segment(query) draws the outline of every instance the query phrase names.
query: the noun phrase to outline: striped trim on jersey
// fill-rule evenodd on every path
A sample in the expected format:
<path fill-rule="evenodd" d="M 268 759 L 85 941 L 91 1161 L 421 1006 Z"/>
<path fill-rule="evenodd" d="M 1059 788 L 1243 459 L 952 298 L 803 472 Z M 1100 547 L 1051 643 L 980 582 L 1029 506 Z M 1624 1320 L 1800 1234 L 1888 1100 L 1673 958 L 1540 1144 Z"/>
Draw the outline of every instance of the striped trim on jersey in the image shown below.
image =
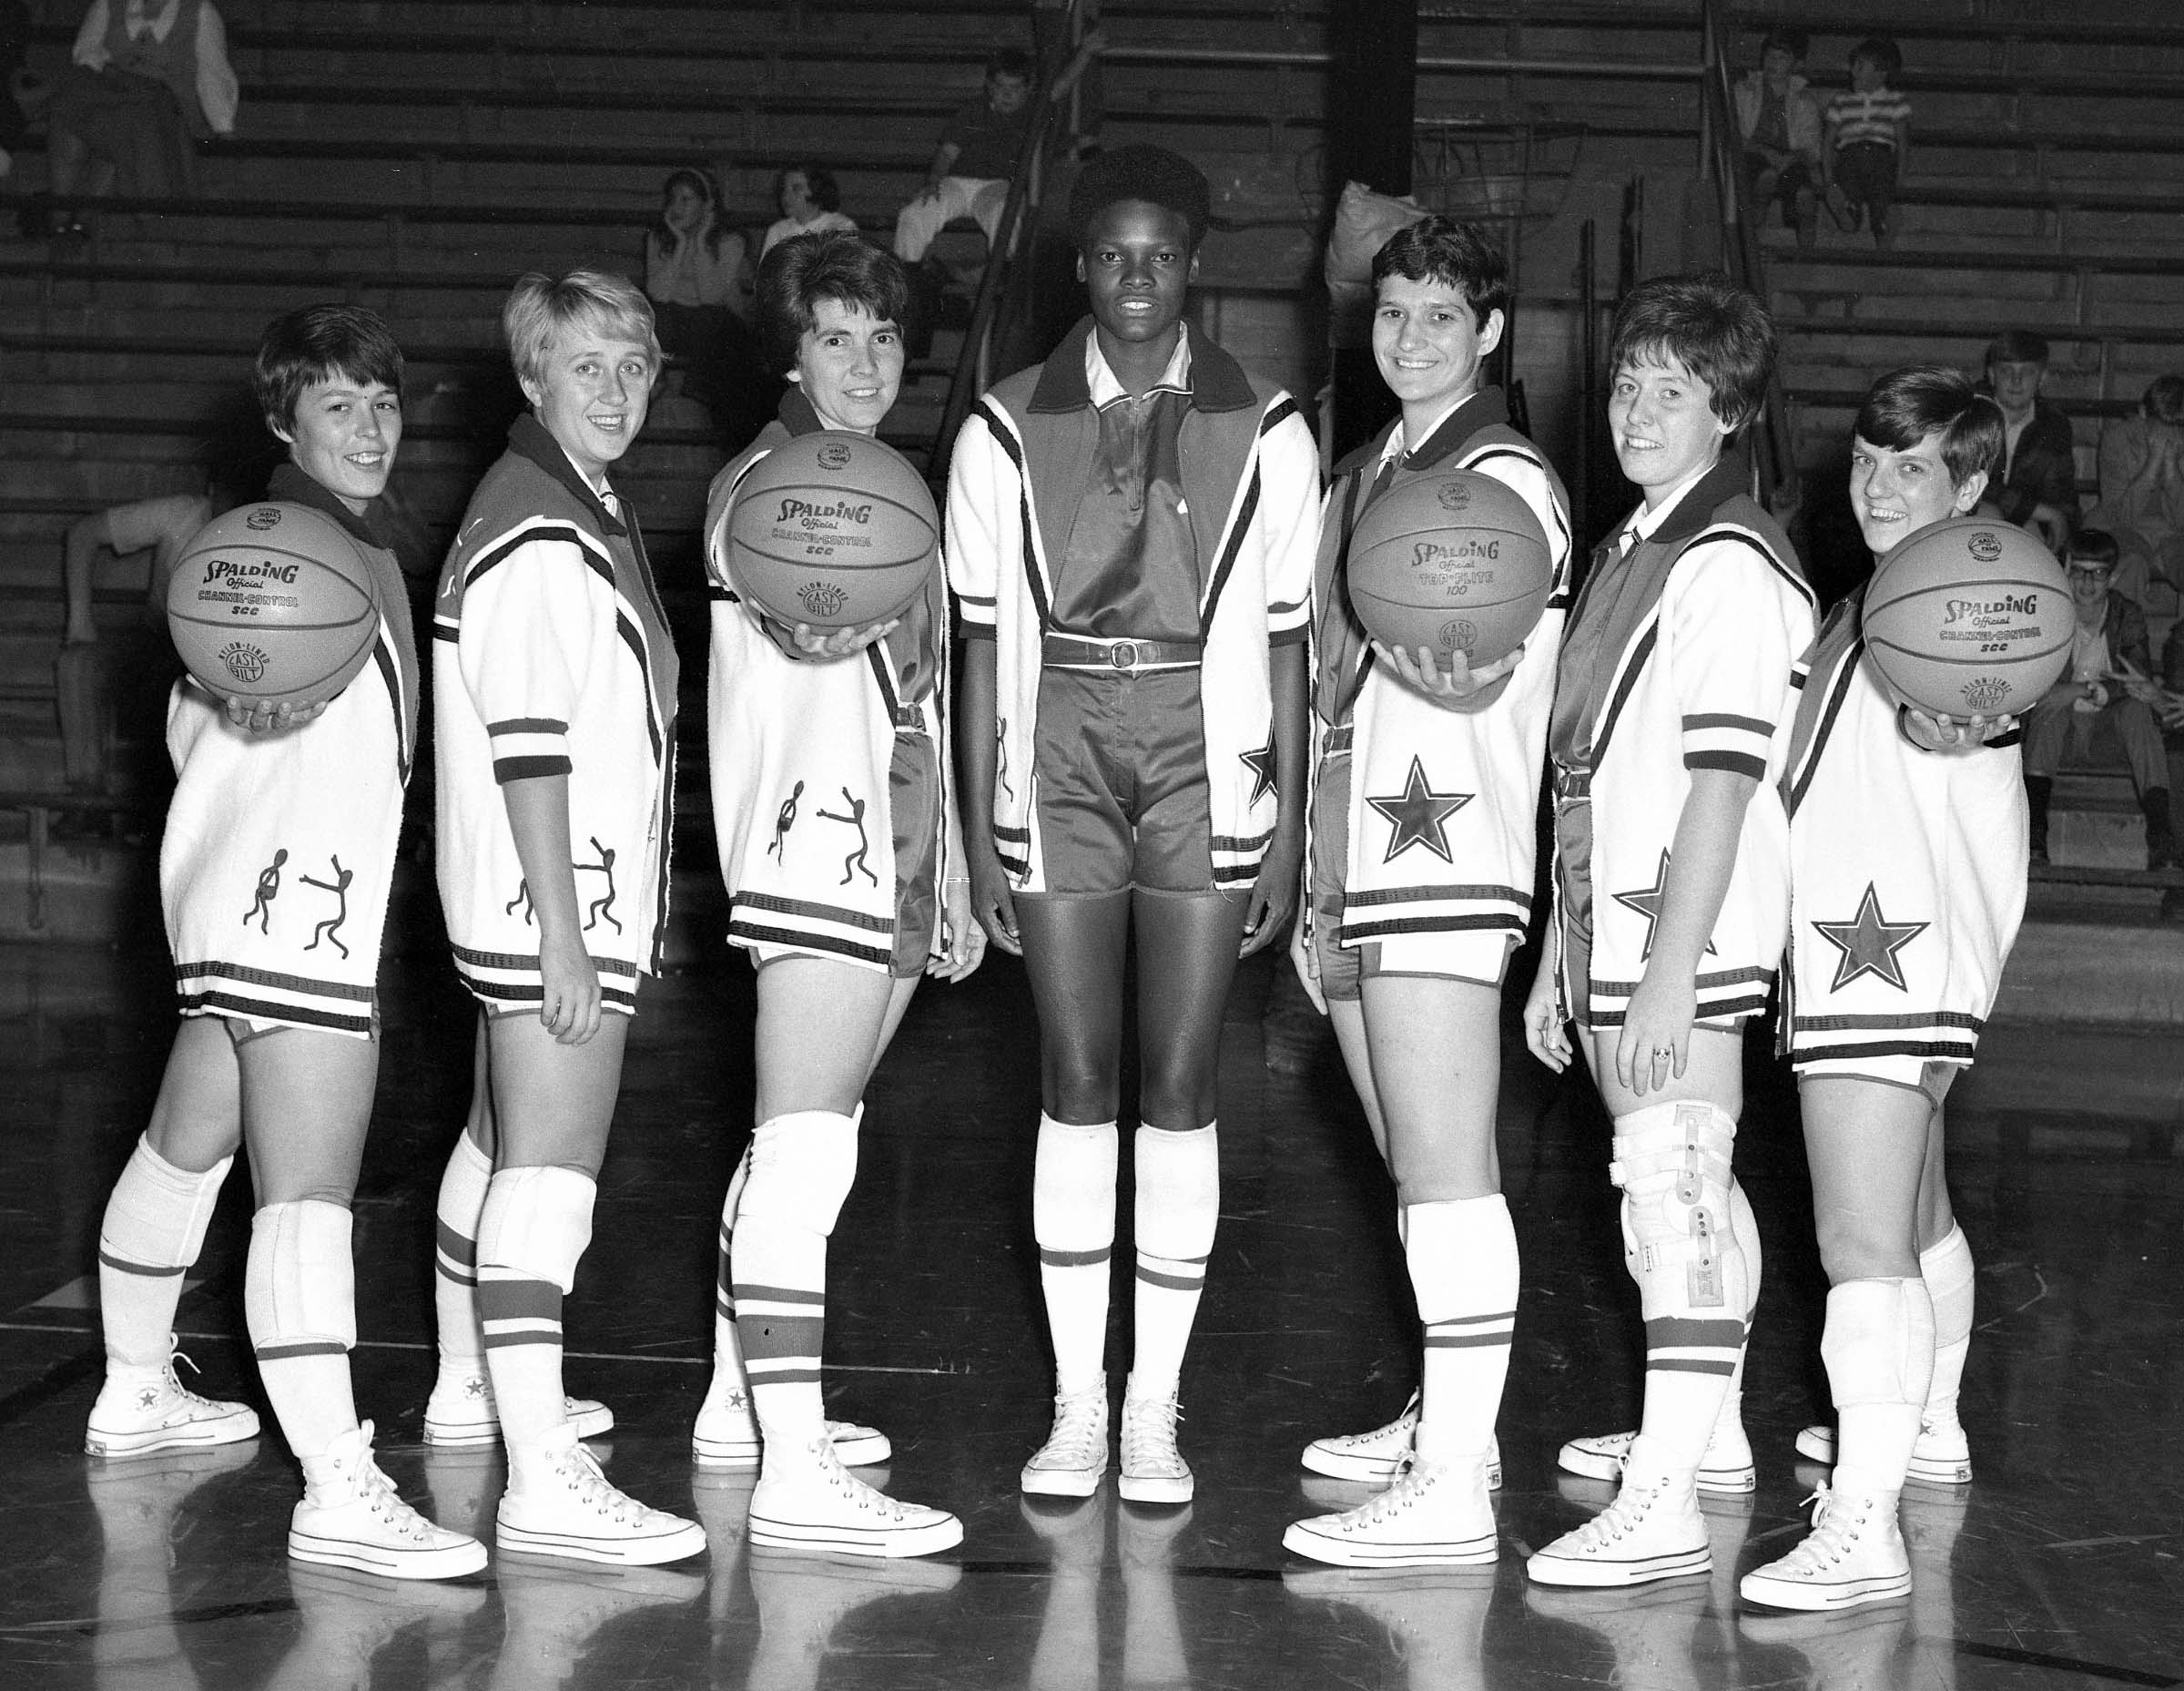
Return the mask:
<path fill-rule="evenodd" d="M 372 986 L 271 972 L 222 961 L 209 960 L 175 964 L 174 973 L 181 1014 L 218 1014 L 368 1035 L 373 1032 L 375 990 Z"/>
<path fill-rule="evenodd" d="M 1512 887 L 1487 884 L 1430 884 L 1393 889 L 1361 889 L 1346 893 L 1341 933 L 1346 945 L 1397 935 L 1432 932 L 1504 930 L 1521 936 L 1529 930 L 1532 901 L 1530 893 Z"/>
<path fill-rule="evenodd" d="M 1695 980 L 1698 1014 L 1702 1021 L 1742 1016 L 1760 1013 L 1766 1007 L 1777 973 L 1773 967 L 1752 967 L 1699 973 Z M 1592 1007 L 1588 1020 L 1593 1027 L 1620 1026 L 1624 1023 L 1627 1003 L 1641 983 L 1637 981 L 1610 981 L 1595 977 L 1591 983 Z M 1613 1003 L 1602 1004 L 1601 999 L 1613 999 Z"/>
<path fill-rule="evenodd" d="M 451 944 L 459 976 L 471 993 L 506 1011 L 539 1007 L 543 1000 L 539 954 L 487 952 Z M 606 1007 L 623 1014 L 635 1014 L 637 965 L 628 961 L 593 955 L 591 961 L 599 976 L 603 1000 Z"/>
<path fill-rule="evenodd" d="M 784 945 L 801 951 L 828 952 L 884 968 L 893 963 L 894 921 L 848 907 L 740 890 L 734 896 L 728 935 L 732 942 Z"/>

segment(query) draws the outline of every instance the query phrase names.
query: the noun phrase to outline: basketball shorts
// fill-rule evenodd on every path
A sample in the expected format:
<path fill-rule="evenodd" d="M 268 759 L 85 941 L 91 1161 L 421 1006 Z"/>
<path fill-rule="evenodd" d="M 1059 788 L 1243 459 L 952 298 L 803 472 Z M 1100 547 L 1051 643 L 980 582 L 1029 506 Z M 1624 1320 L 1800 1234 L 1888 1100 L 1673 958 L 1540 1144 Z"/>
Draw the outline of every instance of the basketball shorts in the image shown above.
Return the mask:
<path fill-rule="evenodd" d="M 889 973 L 900 980 L 921 975 L 931 953 L 939 912 L 938 851 L 943 795 L 934 741 L 923 732 L 898 732 L 891 755 L 889 789 L 897 893 Z M 777 942 L 738 941 L 751 952 L 755 967 L 786 957 L 818 957 L 838 961 L 832 952 Z"/>
<path fill-rule="evenodd" d="M 1878 1055 L 1856 1058 L 1833 1058 L 1809 1065 L 1796 1065 L 1799 1083 L 1848 1077 L 1924 1092 L 1936 1109 L 1942 1107 L 1955 1078 L 1969 1065 L 1922 1058 L 1915 1055 Z"/>
<path fill-rule="evenodd" d="M 1041 892 L 1016 896 L 1110 894 L 1133 889 L 1173 893 L 1216 892 L 1210 851 L 1211 824 L 1198 668 L 1193 667 L 1127 673 L 1049 669 L 1041 675 L 1034 740 L 1037 814 L 1047 883 Z"/>

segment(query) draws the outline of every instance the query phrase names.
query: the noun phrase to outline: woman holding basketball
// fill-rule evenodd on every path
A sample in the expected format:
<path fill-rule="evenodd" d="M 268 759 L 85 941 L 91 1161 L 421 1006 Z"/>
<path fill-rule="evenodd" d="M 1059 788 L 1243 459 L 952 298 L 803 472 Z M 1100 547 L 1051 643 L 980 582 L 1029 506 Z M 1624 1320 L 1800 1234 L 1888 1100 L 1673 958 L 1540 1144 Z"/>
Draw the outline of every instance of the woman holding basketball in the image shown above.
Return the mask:
<path fill-rule="evenodd" d="M 1725 444 L 1759 411 L 1773 361 L 1774 330 L 1760 301 L 1715 275 L 1649 280 L 1627 296 L 1613 327 L 1609 416 L 1618 458 L 1642 502 L 1596 556 L 1566 631 L 1549 738 L 1556 784 L 1557 922 L 1524 1012 L 1528 1044 L 1552 1068 L 1569 1061 L 1565 1016 L 1578 1022 L 1585 1056 L 1615 1125 L 1610 1177 L 1621 1189 L 1624 1248 L 1648 1329 L 1643 1416 L 1639 1432 L 1566 1445 L 1562 1460 L 1601 1458 L 1621 1470 L 1621 1492 L 1608 1511 L 1531 1556 L 1527 1573 L 1540 1583 L 1610 1587 L 1703 1571 L 1711 1559 L 1695 1490 L 1702 1477 L 1750 1488 L 1748 1451 L 1710 1450 L 1739 1370 L 1760 1268 L 1756 1228 L 1730 1168 L 1742 1095 L 1742 1022 L 1765 1006 L 1788 915 L 1786 819 L 1771 789 L 1773 728 L 1787 708 L 1793 663 L 1812 638 L 1813 598 L 1787 538 L 1748 493 L 1749 469 Z"/>
<path fill-rule="evenodd" d="M 500 1547 L 613 1564 L 674 1562 L 706 1547 L 697 1524 L 643 1507 L 614 1488 L 579 1440 L 612 1419 L 562 1394 L 562 1305 L 586 1245 L 639 975 L 656 970 L 665 911 L 677 661 L 634 514 L 606 476 L 640 432 L 661 358 L 645 296 L 621 278 L 580 270 L 555 280 L 533 273 L 518 280 L 503 312 L 505 341 L 531 409 L 473 495 L 442 576 L 435 611 L 440 894 L 458 971 L 483 1008 L 477 1095 L 440 1192 L 442 1382 L 426 1414 L 466 1436 L 497 1426 L 508 1451 L 508 1482 L 497 1515 Z M 475 1364 L 481 1330 L 486 1370 L 475 1390 L 447 1389 Z"/>
<path fill-rule="evenodd" d="M 985 937 L 971 916 L 945 749 L 946 596 L 939 570 L 899 618 L 833 633 L 784 625 L 732 585 L 731 535 L 739 489 L 753 468 L 790 440 L 828 429 L 873 436 L 898 395 L 908 283 L 899 261 L 852 233 L 793 236 L 768 252 L 757 276 L 758 321 L 768 357 L 790 382 L 776 420 L 711 484 L 705 533 L 713 604 L 708 746 L 719 853 L 732 903 L 729 939 L 748 951 L 757 970 L 756 1130 L 723 1207 L 714 1374 L 692 1440 L 702 1463 L 763 1462 L 749 1516 L 754 1543 L 888 1554 L 924 1553 L 960 1542 L 956 1516 L 887 1498 L 848 1473 L 843 1464 L 885 1461 L 889 1441 L 871 1429 L 826 1421 L 819 1381 L 828 1238 L 855 1177 L 863 1094 L 924 973 L 960 981 L 979 966 Z M 863 856 L 864 875 L 845 873 L 842 824 L 854 819 L 858 840 L 893 847 Z"/>
<path fill-rule="evenodd" d="M 1090 1496 L 1109 1463 L 1105 1338 L 1116 1191 L 1124 966 L 1135 929 L 1142 1083 L 1136 1145 L 1136 1352 L 1122 1406 L 1121 1496 L 1142 1503 L 1187 1502 L 1194 1482 L 1174 1442 L 1179 1374 L 1214 1235 L 1219 1197 L 1215 1080 L 1223 1014 L 1236 959 L 1282 934 L 1295 897 L 1304 835 L 1307 620 L 1319 484 L 1313 440 L 1286 393 L 1264 385 L 1182 321 L 1210 203 L 1204 175 L 1166 149 L 1130 146 L 1092 161 L 1073 186 L 1070 221 L 1092 311 L 1041 366 L 1007 379 L 981 401 L 959 438 L 950 469 L 948 561 L 965 621 L 964 828 L 975 911 L 995 943 L 1024 956 L 1041 1026 L 1043 1107 L 1034 1166 L 1033 1222 L 1058 1376 L 1053 1432 L 1021 1475 L 1027 1492 Z"/>
<path fill-rule="evenodd" d="M 1315 587 L 1316 741 L 1308 903 L 1293 948 L 1306 984 L 1332 1017 L 1355 1087 L 1398 1189 L 1397 1224 L 1425 1329 L 1423 1401 L 1376 1432 L 1315 1441 L 1304 1454 L 1307 1468 L 1395 1483 L 1383 1496 L 1349 1512 L 1295 1523 L 1284 1543 L 1315 1560 L 1361 1565 L 1493 1561 L 1497 1543 L 1488 1498 L 1495 1431 L 1517 1303 L 1519 1259 L 1495 1154 L 1499 981 L 1529 917 L 1539 779 L 1560 629 L 1569 594 L 1570 530 L 1566 494 L 1537 447 L 1509 427 L 1500 388 L 1484 384 L 1486 362 L 1502 341 L 1508 289 L 1503 257 L 1478 226 L 1432 216 L 1396 234 L 1374 258 L 1376 364 L 1402 403 L 1402 417 L 1340 465 L 1325 510 Z M 1350 538 L 1367 508 L 1419 483 L 1429 498 L 1449 470 L 1476 471 L 1507 484 L 1525 500 L 1548 539 L 1554 585 L 1540 624 L 1516 651 L 1475 671 L 1368 641 L 1346 593 Z"/>
<path fill-rule="evenodd" d="M 1800 1452 L 1835 1463 L 1832 1484 L 1819 1486 L 1813 1534 L 1786 1556 L 1743 1577 L 1745 1598 L 1781 1608 L 1834 1609 L 1901 1596 L 1912 1581 L 1895 1509 L 1905 1479 L 1961 1484 L 1971 1470 L 1955 1404 L 1973 1320 L 1974 1261 L 1950 1207 L 1944 1169 L 1944 1100 L 1954 1076 L 1971 1063 L 2025 908 L 2029 821 L 2016 721 L 1935 718 L 1903 701 L 1867 655 L 1861 631 L 1864 586 L 1834 611 L 1805 658 L 1780 784 L 1788 812 L 1792 909 L 1783 1029 L 1799 1089 L 1823 1264 L 1830 1282 L 1822 1348 L 1839 1423 L 1801 1433 Z M 1892 372 L 1873 387 L 1854 426 L 1850 496 L 1862 533 L 1876 559 L 1976 505 L 2004 444 L 2004 415 L 1955 370 L 1918 366 Z"/>
<path fill-rule="evenodd" d="M 190 1393 L 175 1378 L 171 1331 L 185 1272 L 197 1258 L 218 1190 L 239 1147 L 248 1146 L 257 1200 L 245 1278 L 247 1320 L 265 1390 L 307 1482 L 288 1536 L 290 1556 L 401 1578 L 452 1578 L 484 1565 L 482 1544 L 435 1526 L 403 1503 L 372 1460 L 372 1427 L 357 1417 L 348 1357 L 356 1337 L 350 1207 L 373 1101 L 380 1051 L 375 983 L 404 789 L 415 745 L 418 669 L 401 567 L 372 519 L 401 442 L 401 356 L 382 320 L 362 308 L 326 304 L 290 312 L 265 330 L 252 379 L 258 404 L 290 453 L 246 526 L 272 544 L 289 507 L 300 506 L 338 525 L 368 567 L 381 612 L 371 660 L 335 698 L 271 707 L 218 700 L 189 678 L 177 683 L 168 710 L 168 744 L 178 776 L 161 849 L 161 894 L 183 1014 L 150 1124 L 117 1183 L 100 1228 L 100 1285 L 107 1371 L 86 1434 L 90 1454 L 118 1458 L 250 1438 L 259 1428 L 250 1409 Z M 332 909 L 317 886 L 340 889 L 340 945 L 321 943 Z"/>

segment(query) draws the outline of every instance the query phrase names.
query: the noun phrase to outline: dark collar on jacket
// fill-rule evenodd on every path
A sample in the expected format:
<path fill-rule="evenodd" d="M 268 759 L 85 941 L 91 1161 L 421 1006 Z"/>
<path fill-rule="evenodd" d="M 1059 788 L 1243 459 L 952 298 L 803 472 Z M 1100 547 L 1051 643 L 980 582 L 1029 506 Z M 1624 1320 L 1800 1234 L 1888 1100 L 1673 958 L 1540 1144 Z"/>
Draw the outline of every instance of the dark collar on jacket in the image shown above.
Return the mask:
<path fill-rule="evenodd" d="M 578 473 L 566 453 L 530 412 L 519 416 L 510 428 L 509 451 L 527 459 L 576 498 L 592 514 L 604 535 L 617 536 L 628 535 L 628 526 L 607 511 L 595 491 Z M 617 494 L 626 506 L 626 497 Z"/>
<path fill-rule="evenodd" d="M 1029 405 L 1032 413 L 1064 413 L 1089 408 L 1091 398 L 1085 374 L 1085 343 L 1093 331 L 1093 320 L 1088 315 L 1071 330 L 1043 364 Z M 1208 337 L 1195 332 L 1191 339 L 1191 407 L 1204 413 L 1230 412 L 1257 405 L 1259 398 L 1240 365 Z"/>
<path fill-rule="evenodd" d="M 1486 386 L 1459 403 L 1419 449 L 1404 453 L 1400 467 L 1413 471 L 1429 470 L 1441 463 L 1480 429 L 1508 423 L 1508 417 L 1504 392 L 1498 386 Z M 1337 475 L 1376 466 L 1391 432 L 1402 425 L 1399 418 L 1346 456 L 1335 467 Z"/>
<path fill-rule="evenodd" d="M 1750 494 L 1750 463 L 1741 445 L 1725 449 L 1719 462 L 1687 490 L 1651 539 L 1655 544 L 1674 545 L 1688 541 L 1708 526 L 1719 507 L 1730 499 Z"/>
<path fill-rule="evenodd" d="M 292 463 L 282 463 L 274 469 L 269 479 L 268 498 L 306 506 L 332 519 L 357 542 L 381 550 L 392 551 L 392 543 L 375 518 L 376 509 L 361 517 L 329 490 Z"/>
<path fill-rule="evenodd" d="M 792 382 L 787 387 L 777 406 L 777 420 L 792 438 L 825 431 L 829 427 L 819 416 L 800 386 Z"/>

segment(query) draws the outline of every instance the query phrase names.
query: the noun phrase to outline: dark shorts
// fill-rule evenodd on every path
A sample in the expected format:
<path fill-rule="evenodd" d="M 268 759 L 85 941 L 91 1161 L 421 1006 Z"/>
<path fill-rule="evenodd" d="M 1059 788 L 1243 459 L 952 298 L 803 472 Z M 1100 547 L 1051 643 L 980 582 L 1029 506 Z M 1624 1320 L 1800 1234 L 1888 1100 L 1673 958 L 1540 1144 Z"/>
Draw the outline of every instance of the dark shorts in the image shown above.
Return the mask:
<path fill-rule="evenodd" d="M 1803 158 L 1794 158 L 1781 168 L 1769 196 L 1769 199 L 1782 207 L 1785 219 L 1794 220 L 1799 195 L 1814 191 L 1817 187 L 1811 165 Z M 1744 156 L 1744 163 L 1749 176 L 1755 184 L 1762 174 L 1774 168 L 1762 154 L 1748 151 Z"/>
<path fill-rule="evenodd" d="M 1210 852 L 1211 824 L 1198 668 L 1126 673 L 1048 669 L 1041 674 L 1033 745 L 1037 814 L 1045 873 L 1044 894 L 1105 894 L 1133 889 L 1170 892 L 1215 891 Z"/>
<path fill-rule="evenodd" d="M 1895 148 L 1879 142 L 1859 142 L 1838 148 L 1833 161 L 1833 179 L 1850 201 L 1885 210 L 1893 201 L 1898 176 L 1898 160 Z"/>

